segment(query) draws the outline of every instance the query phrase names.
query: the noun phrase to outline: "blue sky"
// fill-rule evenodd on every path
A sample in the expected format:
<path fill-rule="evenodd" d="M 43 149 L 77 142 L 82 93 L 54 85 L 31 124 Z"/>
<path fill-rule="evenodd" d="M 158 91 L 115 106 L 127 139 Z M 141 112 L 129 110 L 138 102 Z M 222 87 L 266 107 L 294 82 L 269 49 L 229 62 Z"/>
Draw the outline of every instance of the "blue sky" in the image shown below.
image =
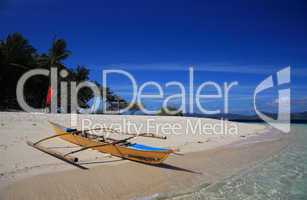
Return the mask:
<path fill-rule="evenodd" d="M 233 89 L 230 98 L 230 112 L 239 113 L 252 113 L 252 103 L 251 99 L 254 88 L 266 77 L 289 65 L 292 67 L 291 85 L 292 93 L 292 111 L 299 111 L 307 110 L 307 89 L 306 85 L 307 71 L 307 1 L 273 1 L 269 0 L 261 1 L 157 1 L 77 1 L 41 0 L 2 0 L 0 4 L 0 21 L 1 25 L 0 38 L 4 38 L 8 34 L 12 32 L 21 32 L 41 52 L 47 51 L 54 36 L 66 39 L 73 55 L 64 62 L 70 67 L 74 67 L 78 64 L 85 65 L 91 69 L 91 78 L 100 82 L 102 69 L 113 68 L 124 69 L 131 73 L 140 84 L 146 81 L 154 81 L 163 84 L 169 81 L 181 81 L 186 87 L 188 83 L 188 69 L 190 65 L 194 66 L 196 85 L 206 81 L 214 81 L 218 83 L 238 81 L 240 85 Z M 128 82 L 124 78 L 116 77 L 109 81 L 112 89 L 129 100 L 131 90 L 128 86 Z M 261 96 L 260 103 L 265 111 L 276 111 L 276 106 L 277 90 L 272 89 Z M 221 108 L 222 102 L 218 101 L 204 102 L 205 107 L 212 108 Z M 159 100 L 145 103 L 150 107 L 160 107 Z M 176 89 L 166 89 L 166 93 L 171 94 Z"/>

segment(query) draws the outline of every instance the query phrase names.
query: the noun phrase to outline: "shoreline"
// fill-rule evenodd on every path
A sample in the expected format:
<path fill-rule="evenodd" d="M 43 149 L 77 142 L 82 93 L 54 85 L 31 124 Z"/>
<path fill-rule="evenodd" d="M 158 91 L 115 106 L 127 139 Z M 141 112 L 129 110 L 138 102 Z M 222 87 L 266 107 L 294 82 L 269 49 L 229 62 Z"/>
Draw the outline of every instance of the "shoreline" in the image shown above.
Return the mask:
<path fill-rule="evenodd" d="M 147 197 L 155 197 L 159 194 L 169 194 L 187 185 L 196 187 L 200 184 L 213 184 L 216 180 L 243 168 L 248 164 L 255 162 L 275 153 L 287 143 L 287 139 L 276 131 L 260 124 L 253 124 L 235 123 L 240 129 L 240 135 L 195 135 L 189 134 L 177 136 L 169 136 L 166 141 L 144 138 L 137 138 L 135 142 L 164 147 L 169 146 L 180 148 L 184 156 L 172 156 L 159 166 L 146 165 L 125 160 L 92 151 L 85 152 L 79 155 L 84 165 L 90 168 L 86 171 L 80 170 L 34 149 L 25 144 L 25 140 L 34 140 L 53 134 L 46 120 L 51 120 L 69 126 L 69 115 L 53 114 L 7 113 L 0 113 L 1 131 L 0 137 L 1 141 L 5 141 L 6 149 L 0 149 L 2 156 L 0 168 L 1 175 L 0 180 L 0 194 L 7 199 L 20 199 L 28 189 L 33 191 L 27 199 L 39 199 L 40 195 L 49 194 L 43 199 L 55 199 L 51 197 L 59 199 L 71 199 L 71 193 L 76 192 L 74 199 L 94 199 L 101 195 L 107 195 L 109 199 L 131 199 Z M 80 119 L 87 118 L 108 124 L 115 122 L 120 122 L 124 117 L 141 124 L 145 122 L 144 116 L 98 115 L 81 115 Z M 184 125 L 187 119 L 183 117 L 169 117 L 151 116 L 147 118 L 163 123 L 178 121 Z M 46 144 L 62 150 L 70 150 L 74 148 L 63 141 L 58 140 Z M 219 120 L 195 118 L 206 123 L 219 123 Z M 224 167 L 226 160 L 229 168 Z M 243 157 L 245 161 L 238 159 Z M 204 180 L 209 182 L 200 183 Z"/>
<path fill-rule="evenodd" d="M 37 199 L 45 194 L 44 199 L 66 199 L 67 191 L 74 192 L 78 191 L 76 196 L 73 195 L 73 199 L 95 199 L 98 197 L 105 197 L 108 199 L 134 199 L 167 198 L 188 193 L 193 191 L 202 185 L 212 186 L 220 180 L 254 166 L 259 161 L 267 159 L 276 154 L 286 147 L 289 141 L 287 137 L 283 137 L 272 141 L 265 141 L 258 143 L 233 147 L 229 145 L 205 151 L 189 153 L 183 157 L 173 157 L 167 162 L 160 166 L 153 166 L 132 162 L 128 162 L 113 166 L 107 165 L 96 166 L 86 171 L 76 169 L 39 175 L 23 179 L 3 188 L 1 193 L 5 199 Z M 32 193 L 27 193 L 30 189 Z M 92 196 L 93 192 L 96 195 Z"/>

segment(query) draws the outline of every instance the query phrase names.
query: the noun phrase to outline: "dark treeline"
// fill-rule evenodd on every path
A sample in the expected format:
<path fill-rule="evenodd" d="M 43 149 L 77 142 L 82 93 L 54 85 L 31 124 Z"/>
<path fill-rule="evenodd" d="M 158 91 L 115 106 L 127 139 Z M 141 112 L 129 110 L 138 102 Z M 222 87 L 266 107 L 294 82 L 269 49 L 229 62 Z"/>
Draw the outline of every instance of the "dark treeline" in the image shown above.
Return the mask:
<path fill-rule="evenodd" d="M 33 69 L 46 69 L 50 70 L 51 67 L 56 67 L 59 73 L 63 69 L 67 70 L 69 75 L 63 79 L 59 76 L 59 81 L 76 81 L 77 85 L 80 82 L 89 80 L 89 69 L 85 66 L 78 65 L 72 68 L 66 67 L 63 60 L 67 59 L 72 53 L 67 49 L 67 45 L 64 39 L 54 39 L 51 44 L 47 53 L 40 53 L 19 33 L 14 33 L 9 35 L 4 39 L 0 41 L 0 110 L 10 110 L 14 109 L 19 110 L 20 108 L 17 102 L 16 91 L 17 83 L 20 77 L 26 72 Z M 33 76 L 27 82 L 24 91 L 25 98 L 28 104 L 36 108 L 44 108 L 46 104 L 46 97 L 49 85 L 50 85 L 50 78 L 45 76 Z M 111 106 L 111 109 L 117 110 L 116 109 L 125 107 L 127 105 L 126 101 L 119 96 L 112 93 L 110 89 L 106 87 L 107 95 L 107 100 Z M 92 91 L 88 88 L 82 88 L 78 94 L 78 102 L 81 107 L 87 107 L 87 103 L 93 96 Z M 100 88 L 103 92 L 103 87 L 96 83 Z M 68 112 L 69 110 L 69 105 L 70 101 L 68 98 Z"/>

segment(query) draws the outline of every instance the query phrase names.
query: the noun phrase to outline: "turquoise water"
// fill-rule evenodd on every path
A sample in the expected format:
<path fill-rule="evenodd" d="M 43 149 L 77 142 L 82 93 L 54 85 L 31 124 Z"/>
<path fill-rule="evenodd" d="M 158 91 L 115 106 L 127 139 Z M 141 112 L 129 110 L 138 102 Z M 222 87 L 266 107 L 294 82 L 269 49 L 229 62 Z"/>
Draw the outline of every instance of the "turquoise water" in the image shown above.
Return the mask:
<path fill-rule="evenodd" d="M 294 142 L 281 152 L 271 158 L 264 161 L 260 164 L 253 168 L 231 177 L 210 187 L 200 189 L 192 193 L 171 198 L 171 199 L 176 200 L 194 199 L 209 200 L 264 200 L 268 199 L 293 200 L 307 200 L 307 125 L 292 125 L 292 131 L 294 135 Z"/>

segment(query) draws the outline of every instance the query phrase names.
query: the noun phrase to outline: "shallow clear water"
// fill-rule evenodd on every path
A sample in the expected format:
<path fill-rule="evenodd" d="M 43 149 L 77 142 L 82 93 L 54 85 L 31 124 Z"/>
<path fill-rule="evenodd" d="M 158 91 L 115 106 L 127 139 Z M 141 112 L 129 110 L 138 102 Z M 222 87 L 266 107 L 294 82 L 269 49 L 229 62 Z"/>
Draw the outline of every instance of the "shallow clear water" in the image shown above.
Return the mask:
<path fill-rule="evenodd" d="M 208 188 L 202 188 L 199 190 L 192 193 L 171 198 L 174 200 L 197 199 L 212 200 L 243 200 L 272 199 L 307 200 L 307 125 L 293 125 L 292 130 L 295 138 L 293 143 L 291 143 L 288 147 L 278 154 L 269 159 L 262 162 L 255 167 L 233 176 Z"/>

